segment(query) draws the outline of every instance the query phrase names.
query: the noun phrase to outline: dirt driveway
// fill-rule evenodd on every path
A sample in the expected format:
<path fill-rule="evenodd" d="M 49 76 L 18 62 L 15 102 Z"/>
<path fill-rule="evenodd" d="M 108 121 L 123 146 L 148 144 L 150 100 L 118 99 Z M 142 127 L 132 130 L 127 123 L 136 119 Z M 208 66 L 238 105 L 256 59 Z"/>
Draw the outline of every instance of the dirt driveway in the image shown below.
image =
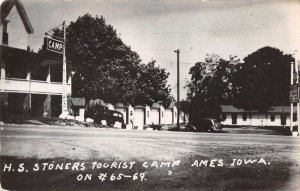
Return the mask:
<path fill-rule="evenodd" d="M 299 168 L 300 162 L 300 142 L 299 138 L 285 136 L 263 135 L 235 135 L 227 133 L 221 134 L 171 132 L 159 132 L 133 131 L 73 128 L 47 127 L 5 127 L 1 132 L 1 187 L 12 190 L 183 190 L 273 190 L 277 189 L 286 190 L 297 190 L 300 186 L 299 178 L 300 172 Z"/>

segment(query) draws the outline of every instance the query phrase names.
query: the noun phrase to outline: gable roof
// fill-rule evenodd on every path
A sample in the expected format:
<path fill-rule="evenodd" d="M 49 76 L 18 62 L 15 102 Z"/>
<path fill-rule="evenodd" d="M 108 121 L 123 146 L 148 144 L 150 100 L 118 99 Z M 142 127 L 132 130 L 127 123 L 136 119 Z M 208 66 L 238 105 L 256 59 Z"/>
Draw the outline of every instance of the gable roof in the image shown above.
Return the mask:
<path fill-rule="evenodd" d="M 71 102 L 72 106 L 77 107 L 85 107 L 85 98 L 71 98 Z"/>
<path fill-rule="evenodd" d="M 34 31 L 34 30 L 31 24 L 24 8 L 23 5 L 20 0 L 5 0 L 1 5 L 1 10 L 0 8 L 1 15 L 0 24 L 2 24 L 5 19 L 6 19 L 10 12 L 13 7 L 16 6 L 17 10 L 20 15 L 20 16 L 28 34 L 32 34 Z"/>
<path fill-rule="evenodd" d="M 142 105 L 137 105 L 133 108 L 138 109 L 144 109 L 146 107 Z"/>
<path fill-rule="evenodd" d="M 90 104 L 93 105 L 98 105 L 106 107 L 108 105 L 101 99 L 93 99 L 95 100 L 90 100 Z"/>
<path fill-rule="evenodd" d="M 235 107 L 232 105 L 221 105 L 222 112 L 225 113 L 225 112 L 228 113 L 239 113 L 248 112 L 244 110 L 245 109 L 240 109 Z M 251 111 L 247 111 L 249 112 Z"/>
<path fill-rule="evenodd" d="M 126 106 L 124 104 L 120 103 L 119 102 L 116 106 L 116 108 L 126 108 Z"/>
<path fill-rule="evenodd" d="M 171 109 L 175 107 L 176 107 L 176 101 L 172 101 L 169 106 L 168 108 Z"/>
<path fill-rule="evenodd" d="M 161 105 L 158 103 L 153 103 L 151 107 L 151 108 L 156 109 L 160 109 Z"/>

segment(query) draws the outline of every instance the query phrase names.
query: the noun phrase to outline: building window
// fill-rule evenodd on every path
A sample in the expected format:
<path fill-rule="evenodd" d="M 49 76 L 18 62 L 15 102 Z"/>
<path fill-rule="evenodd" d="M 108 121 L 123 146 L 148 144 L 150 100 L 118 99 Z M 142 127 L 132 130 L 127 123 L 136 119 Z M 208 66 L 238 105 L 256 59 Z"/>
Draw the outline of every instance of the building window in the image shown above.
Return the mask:
<path fill-rule="evenodd" d="M 224 121 L 226 120 L 226 113 L 222 113 L 222 117 L 221 115 L 222 121 Z"/>
<path fill-rule="evenodd" d="M 8 20 L 4 20 L 3 25 L 3 30 L 2 43 L 8 45 L 8 36 L 7 29 L 7 25 L 9 21 Z"/>
<path fill-rule="evenodd" d="M 232 115 L 232 124 L 237 124 L 237 115 L 238 114 L 234 113 Z"/>
<path fill-rule="evenodd" d="M 79 108 L 75 108 L 73 109 L 74 113 L 74 116 L 79 116 Z"/>
<path fill-rule="evenodd" d="M 270 117 L 271 121 L 274 122 L 275 120 L 275 114 L 271 114 Z"/>
<path fill-rule="evenodd" d="M 293 122 L 297 121 L 297 114 L 295 112 L 293 115 Z"/>
<path fill-rule="evenodd" d="M 281 125 L 286 125 L 286 122 L 287 114 L 282 114 L 281 117 Z"/>
<path fill-rule="evenodd" d="M 162 110 L 162 117 L 164 117 L 164 112 Z"/>
<path fill-rule="evenodd" d="M 147 118 L 149 118 L 149 111 L 147 111 Z"/>
<path fill-rule="evenodd" d="M 244 122 L 245 121 L 247 120 L 247 114 L 244 113 L 242 116 Z"/>

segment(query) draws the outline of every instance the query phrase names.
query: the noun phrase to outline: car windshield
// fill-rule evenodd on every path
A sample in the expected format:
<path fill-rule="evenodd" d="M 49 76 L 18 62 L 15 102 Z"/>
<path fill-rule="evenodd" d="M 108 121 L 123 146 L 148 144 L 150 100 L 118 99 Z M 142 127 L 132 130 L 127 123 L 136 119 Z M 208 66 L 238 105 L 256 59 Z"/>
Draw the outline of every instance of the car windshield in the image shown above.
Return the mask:
<path fill-rule="evenodd" d="M 215 124 L 216 123 L 219 123 L 217 120 L 213 120 Z"/>

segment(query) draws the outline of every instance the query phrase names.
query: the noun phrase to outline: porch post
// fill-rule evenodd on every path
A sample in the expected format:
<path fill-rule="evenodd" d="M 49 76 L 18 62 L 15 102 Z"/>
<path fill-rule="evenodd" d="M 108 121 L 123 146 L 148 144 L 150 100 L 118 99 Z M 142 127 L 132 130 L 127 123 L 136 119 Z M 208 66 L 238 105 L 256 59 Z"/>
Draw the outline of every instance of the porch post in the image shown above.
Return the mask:
<path fill-rule="evenodd" d="M 50 83 L 51 79 L 51 67 L 52 66 L 48 65 L 48 68 L 46 81 L 49 83 Z"/>
<path fill-rule="evenodd" d="M 5 84 L 6 72 L 6 66 L 5 61 L 1 59 L 1 66 L 0 64 L 1 68 L 1 73 L 0 86 L 1 92 L 3 92 L 5 88 Z"/>
<path fill-rule="evenodd" d="M 293 124 L 292 126 L 293 118 L 293 102 L 291 102 L 290 106 L 291 104 L 290 113 L 290 132 L 294 131 L 293 130 Z M 294 75 L 293 77 L 294 73 L 294 64 L 295 63 L 291 62 L 291 85 L 293 85 L 293 81 Z"/>

